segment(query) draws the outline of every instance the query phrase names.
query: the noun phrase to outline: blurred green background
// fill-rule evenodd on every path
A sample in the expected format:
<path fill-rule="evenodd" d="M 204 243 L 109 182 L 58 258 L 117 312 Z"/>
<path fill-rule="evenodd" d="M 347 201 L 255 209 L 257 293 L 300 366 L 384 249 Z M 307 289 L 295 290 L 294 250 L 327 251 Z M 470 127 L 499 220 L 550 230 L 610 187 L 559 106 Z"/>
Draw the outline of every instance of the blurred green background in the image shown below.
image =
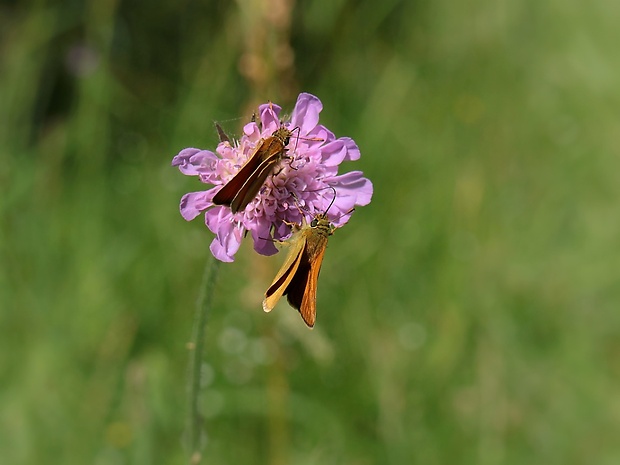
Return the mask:
<path fill-rule="evenodd" d="M 257 257 L 246 242 L 234 263 L 221 266 L 208 326 L 201 405 L 206 427 L 205 463 L 274 464 L 615 464 L 620 462 L 620 181 L 620 104 L 619 3 L 601 0 L 491 1 L 279 1 L 135 2 L 110 0 L 58 2 L 0 2 L 0 461 L 4 464 L 84 464 L 185 463 L 184 435 L 188 408 L 186 377 L 194 311 L 212 236 L 200 219 L 187 224 L 178 213 L 179 197 L 202 186 L 170 166 L 171 157 L 187 146 L 215 148 L 214 120 L 238 132 L 256 104 L 271 99 L 290 111 L 300 90 L 314 93 L 325 103 L 321 121 L 339 136 L 352 136 L 362 149 L 362 159 L 343 168 L 363 170 L 375 185 L 374 200 L 331 238 L 319 285 L 317 327 L 311 332 L 284 302 L 270 315 L 261 310 L 262 295 L 284 257 Z"/>

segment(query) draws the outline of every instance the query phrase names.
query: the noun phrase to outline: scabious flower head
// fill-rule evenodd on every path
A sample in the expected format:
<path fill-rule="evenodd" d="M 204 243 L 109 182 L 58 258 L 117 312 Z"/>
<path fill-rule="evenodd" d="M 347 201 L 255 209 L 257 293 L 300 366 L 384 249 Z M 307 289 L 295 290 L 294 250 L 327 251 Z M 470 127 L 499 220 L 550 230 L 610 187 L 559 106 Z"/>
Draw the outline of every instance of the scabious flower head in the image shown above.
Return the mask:
<path fill-rule="evenodd" d="M 373 191 L 372 183 L 359 171 L 352 171 L 338 176 L 338 167 L 344 161 L 352 161 L 360 158 L 360 151 L 351 137 L 336 138 L 332 132 L 318 123 L 323 104 L 318 98 L 308 93 L 301 93 L 288 122 L 282 122 L 279 118 L 281 108 L 274 104 L 264 104 L 259 107 L 259 121 L 246 124 L 239 142 L 220 142 L 215 152 L 187 147 L 171 160 L 183 174 L 198 176 L 202 182 L 215 186 L 207 190 L 189 193 L 182 197 L 180 207 L 181 215 L 189 221 L 204 212 L 206 226 L 216 235 L 209 249 L 218 260 L 232 262 L 246 232 L 250 232 L 256 252 L 270 256 L 278 251 L 273 242 L 290 236 L 291 228 L 287 223 L 301 223 L 302 214 L 310 218 L 327 210 L 330 219 L 337 228 L 347 222 L 353 207 L 366 205 L 370 202 Z M 252 155 L 263 140 L 269 137 L 282 125 L 292 131 L 285 156 L 267 179 L 257 195 L 243 211 L 233 214 L 229 207 L 213 205 L 214 196 L 239 170 Z"/>

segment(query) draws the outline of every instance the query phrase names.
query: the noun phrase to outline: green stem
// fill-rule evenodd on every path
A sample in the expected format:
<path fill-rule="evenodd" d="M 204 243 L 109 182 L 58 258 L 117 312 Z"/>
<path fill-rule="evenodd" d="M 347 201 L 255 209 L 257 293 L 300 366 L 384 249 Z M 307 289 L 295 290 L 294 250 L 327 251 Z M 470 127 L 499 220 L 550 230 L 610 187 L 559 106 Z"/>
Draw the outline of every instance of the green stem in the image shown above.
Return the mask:
<path fill-rule="evenodd" d="M 188 379 L 189 403 L 189 418 L 187 427 L 188 431 L 187 435 L 190 459 L 190 463 L 199 464 L 202 458 L 202 450 L 204 446 L 202 439 L 203 435 L 203 419 L 199 409 L 199 398 L 201 387 L 201 373 L 205 350 L 206 322 L 212 304 L 213 290 L 221 262 L 210 255 L 205 268 L 200 295 L 196 307 L 192 337 L 189 347 L 191 351 Z"/>

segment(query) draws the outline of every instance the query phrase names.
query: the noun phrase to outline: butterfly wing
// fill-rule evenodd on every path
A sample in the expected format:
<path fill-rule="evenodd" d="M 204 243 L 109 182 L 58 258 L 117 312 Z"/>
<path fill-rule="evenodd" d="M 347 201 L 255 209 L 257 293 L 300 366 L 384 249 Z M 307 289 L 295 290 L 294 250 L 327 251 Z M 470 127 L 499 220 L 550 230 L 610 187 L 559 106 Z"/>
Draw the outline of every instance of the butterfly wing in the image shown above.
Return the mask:
<path fill-rule="evenodd" d="M 237 192 L 230 205 L 231 211 L 234 213 L 244 210 L 247 205 L 254 199 L 267 178 L 271 173 L 275 165 L 280 159 L 280 155 L 276 154 L 261 162 L 261 163 L 256 169 L 253 175 L 249 177 Z"/>
<path fill-rule="evenodd" d="M 217 205 L 229 205 L 233 214 L 243 210 L 255 198 L 266 179 L 273 171 L 274 166 L 284 157 L 285 148 L 288 143 L 291 131 L 282 126 L 268 138 L 264 139 L 247 162 L 239 171 L 223 188 L 219 190 L 213 198 L 213 203 Z"/>
<path fill-rule="evenodd" d="M 230 206 L 246 182 L 259 167 L 260 167 L 262 160 L 259 152 L 262 147 L 262 143 L 261 145 L 231 180 L 230 180 L 217 192 L 213 198 L 213 203 L 216 205 L 225 205 Z"/>
<path fill-rule="evenodd" d="M 221 142 L 230 142 L 230 138 L 225 132 L 223 128 L 216 122 L 214 122 L 218 135 L 220 143 Z"/>
<path fill-rule="evenodd" d="M 307 290 L 303 297 L 299 311 L 305 323 L 310 327 L 314 326 L 316 318 L 316 305 L 317 285 L 322 263 L 326 248 L 324 247 L 319 253 L 315 259 L 315 260 L 310 268 L 309 275 L 307 282 Z"/>
<path fill-rule="evenodd" d="M 310 232 L 310 240 L 307 240 L 301 259 L 296 272 L 285 291 L 289 304 L 300 312 L 301 317 L 310 328 L 314 326 L 316 319 L 316 299 L 318 278 L 325 252 L 327 243 L 327 237 L 320 234 Z"/>
<path fill-rule="evenodd" d="M 297 237 L 291 245 L 291 249 L 287 258 L 270 286 L 265 293 L 265 297 L 263 301 L 263 308 L 265 312 L 271 311 L 288 288 L 289 284 L 296 274 L 301 261 L 304 254 L 304 250 L 306 245 L 303 237 Z"/>

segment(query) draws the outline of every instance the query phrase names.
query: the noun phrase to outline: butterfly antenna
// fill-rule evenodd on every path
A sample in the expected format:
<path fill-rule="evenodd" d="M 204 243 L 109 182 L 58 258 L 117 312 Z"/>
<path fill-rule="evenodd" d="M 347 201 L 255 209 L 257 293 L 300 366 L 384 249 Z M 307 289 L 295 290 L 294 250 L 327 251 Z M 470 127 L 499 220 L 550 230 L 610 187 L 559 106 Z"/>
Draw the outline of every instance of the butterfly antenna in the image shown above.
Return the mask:
<path fill-rule="evenodd" d="M 324 214 L 328 214 L 327 213 L 335 201 L 337 193 L 336 194 L 336 190 L 333 186 L 329 186 L 333 191 L 334 192 L 334 196 L 332 200 L 326 210 Z"/>
<path fill-rule="evenodd" d="M 298 150 L 297 149 L 297 147 L 300 137 L 300 129 L 298 126 L 290 130 L 291 135 L 296 131 L 298 132 L 297 137 L 295 142 L 295 146 L 294 151 Z"/>
<path fill-rule="evenodd" d="M 295 205 L 302 216 L 304 216 L 304 213 L 298 201 L 297 195 L 294 193 L 292 193 L 293 198 Z"/>
<path fill-rule="evenodd" d="M 355 210 L 355 208 L 351 208 L 350 210 L 344 213 L 337 217 L 334 221 L 338 221 L 340 219 L 344 217 L 352 214 Z"/>

